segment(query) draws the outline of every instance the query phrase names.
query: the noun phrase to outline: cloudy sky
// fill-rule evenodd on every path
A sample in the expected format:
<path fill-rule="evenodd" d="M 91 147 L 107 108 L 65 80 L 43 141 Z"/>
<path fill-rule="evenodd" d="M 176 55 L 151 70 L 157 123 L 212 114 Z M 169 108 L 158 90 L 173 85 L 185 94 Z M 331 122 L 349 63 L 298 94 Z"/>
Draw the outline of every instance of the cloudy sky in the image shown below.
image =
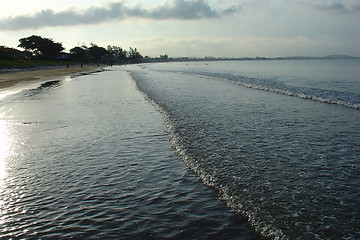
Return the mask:
<path fill-rule="evenodd" d="M 67 50 L 79 45 L 94 43 L 104 47 L 111 45 L 120 46 L 124 48 L 135 47 L 144 55 L 154 57 L 167 53 L 170 57 L 189 56 L 202 57 L 206 56 L 227 57 L 249 57 L 264 56 L 268 57 L 305 55 L 310 56 L 322 56 L 334 54 L 344 54 L 356 56 L 360 56 L 360 0 L 197 0 L 59 0 L 55 1 L 43 0 L 11 0 L 0 6 L 0 45 L 12 47 L 17 47 L 19 39 L 33 35 L 38 35 L 52 39 L 57 42 L 61 42 Z"/>

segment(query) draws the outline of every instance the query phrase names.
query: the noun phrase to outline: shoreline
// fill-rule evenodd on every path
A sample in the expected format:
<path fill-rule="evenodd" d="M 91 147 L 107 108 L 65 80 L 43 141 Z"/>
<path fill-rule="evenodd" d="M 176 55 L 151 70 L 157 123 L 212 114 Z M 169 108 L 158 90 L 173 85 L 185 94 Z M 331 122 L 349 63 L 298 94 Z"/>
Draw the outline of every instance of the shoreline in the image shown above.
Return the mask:
<path fill-rule="evenodd" d="M 72 66 L 71 65 L 67 68 L 66 66 L 46 68 L 24 69 L 13 69 L 8 71 L 2 72 L 0 70 L 0 91 L 6 90 L 17 86 L 21 84 L 23 86 L 33 84 L 37 82 L 47 81 L 59 77 L 71 76 L 72 77 L 76 76 L 89 74 L 97 72 L 103 71 L 103 65 L 97 66 L 99 65 L 83 65 L 83 67 L 79 66 L 81 65 Z"/>

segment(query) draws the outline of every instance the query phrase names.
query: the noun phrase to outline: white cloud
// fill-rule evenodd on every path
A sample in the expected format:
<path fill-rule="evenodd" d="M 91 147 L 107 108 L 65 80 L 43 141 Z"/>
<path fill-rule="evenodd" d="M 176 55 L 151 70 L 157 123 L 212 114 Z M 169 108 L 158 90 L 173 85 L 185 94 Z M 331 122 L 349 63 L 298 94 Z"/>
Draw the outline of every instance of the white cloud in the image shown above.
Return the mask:
<path fill-rule="evenodd" d="M 156 56 L 167 53 L 171 56 L 210 56 L 231 57 L 282 56 L 305 55 L 318 56 L 336 54 L 344 54 L 360 56 L 360 30 L 358 26 L 360 19 L 360 14 L 353 14 L 360 0 L 353 0 L 341 1 L 342 5 L 333 5 L 340 0 L 196 0 L 189 1 L 181 0 L 147 0 L 146 4 L 140 4 L 136 1 L 144 2 L 145 0 L 126 1 L 114 0 L 117 2 L 89 6 L 81 5 L 77 8 L 64 8 L 63 4 L 60 11 L 51 10 L 39 11 L 30 16 L 24 15 L 0 19 L 0 29 L 1 45 L 16 46 L 20 38 L 29 36 L 34 34 L 51 38 L 59 42 L 63 42 L 67 50 L 73 47 L 79 42 L 88 44 L 92 42 L 104 46 L 110 44 L 128 48 L 129 46 L 138 48 L 143 55 Z M 17 27 L 20 31 L 9 31 Z"/>
<path fill-rule="evenodd" d="M 152 8 L 144 8 L 140 5 L 136 5 L 131 7 L 125 4 L 125 2 L 112 2 L 102 6 L 93 7 L 89 7 L 80 11 L 69 9 L 57 12 L 51 9 L 47 9 L 37 12 L 32 15 L 22 15 L 9 17 L 0 19 L 0 30 L 11 30 L 32 29 L 36 29 L 53 26 L 69 26 L 95 24 L 115 20 L 120 21 L 126 18 L 137 18 L 161 20 L 170 19 L 190 20 L 194 19 L 213 18 L 220 18 L 225 15 L 234 14 L 242 9 L 237 6 L 231 6 L 225 9 L 214 9 L 204 0 L 173 0 L 172 2 Z"/>

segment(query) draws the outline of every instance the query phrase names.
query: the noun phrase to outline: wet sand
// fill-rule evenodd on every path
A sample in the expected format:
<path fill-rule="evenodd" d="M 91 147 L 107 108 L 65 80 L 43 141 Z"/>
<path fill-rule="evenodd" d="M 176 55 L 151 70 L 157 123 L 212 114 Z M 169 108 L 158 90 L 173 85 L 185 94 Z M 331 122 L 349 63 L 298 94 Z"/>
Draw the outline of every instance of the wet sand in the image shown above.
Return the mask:
<path fill-rule="evenodd" d="M 30 84 L 39 81 L 49 80 L 55 77 L 66 76 L 78 75 L 90 73 L 101 69 L 101 66 L 93 65 L 84 65 L 82 68 L 79 64 L 75 66 L 69 66 L 69 69 L 65 66 L 61 67 L 47 68 L 31 69 L 27 70 L 19 69 L 0 72 L 0 89 L 8 88 L 20 84 Z"/>

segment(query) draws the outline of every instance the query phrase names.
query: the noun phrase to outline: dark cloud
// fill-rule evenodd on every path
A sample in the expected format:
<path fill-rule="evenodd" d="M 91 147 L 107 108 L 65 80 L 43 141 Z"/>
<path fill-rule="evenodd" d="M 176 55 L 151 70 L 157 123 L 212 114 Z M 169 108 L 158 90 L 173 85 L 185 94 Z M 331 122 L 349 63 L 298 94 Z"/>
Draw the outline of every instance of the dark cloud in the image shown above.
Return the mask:
<path fill-rule="evenodd" d="M 345 5 L 344 3 L 338 2 L 333 2 L 335 3 L 312 4 L 313 8 L 317 9 L 318 10 L 335 12 L 342 13 L 359 13 L 360 11 L 360 4 L 354 5 Z"/>
<path fill-rule="evenodd" d="M 220 18 L 220 17 L 238 12 L 241 8 L 234 7 L 223 10 L 217 10 L 210 7 L 206 0 L 173 0 L 173 2 L 151 9 L 145 9 L 140 5 L 133 7 L 126 6 L 123 2 L 113 2 L 101 7 L 91 7 L 81 11 L 77 11 L 70 9 L 64 11 L 58 12 L 48 9 L 38 12 L 32 15 L 24 15 L 16 16 L 0 19 L 0 30 L 10 30 L 35 29 L 52 26 L 67 26 L 91 24 L 95 24 L 108 21 L 118 20 L 122 20 L 129 17 L 160 20 L 171 19 L 187 20 L 209 18 Z"/>

